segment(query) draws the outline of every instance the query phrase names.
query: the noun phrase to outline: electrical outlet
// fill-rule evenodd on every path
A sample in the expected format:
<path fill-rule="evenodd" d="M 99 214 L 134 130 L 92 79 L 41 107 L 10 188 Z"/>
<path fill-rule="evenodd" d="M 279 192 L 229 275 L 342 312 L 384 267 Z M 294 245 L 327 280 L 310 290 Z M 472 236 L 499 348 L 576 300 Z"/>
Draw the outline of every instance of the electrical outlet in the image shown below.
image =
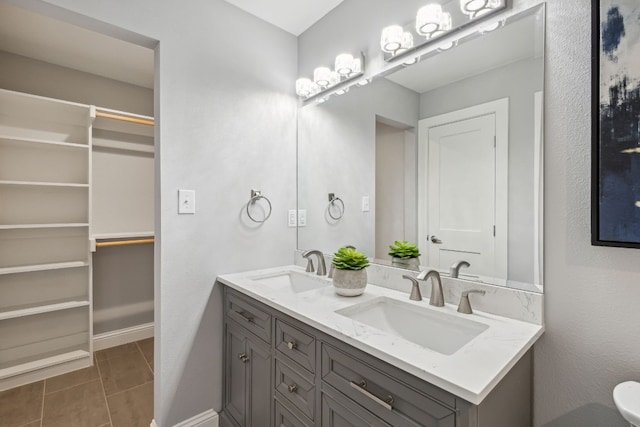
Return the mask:
<path fill-rule="evenodd" d="M 301 227 L 305 227 L 306 225 L 306 221 L 307 211 L 305 210 L 299 210 L 298 213 L 298 226 Z"/>
<path fill-rule="evenodd" d="M 296 218 L 296 210 L 289 210 L 288 213 L 288 227 L 296 227 L 297 223 Z"/>
<path fill-rule="evenodd" d="M 195 214 L 195 190 L 179 190 L 178 194 L 179 198 L 178 214 Z"/>
<path fill-rule="evenodd" d="M 370 205 L 369 196 L 363 196 L 362 199 L 362 212 L 369 212 L 370 210 Z"/>

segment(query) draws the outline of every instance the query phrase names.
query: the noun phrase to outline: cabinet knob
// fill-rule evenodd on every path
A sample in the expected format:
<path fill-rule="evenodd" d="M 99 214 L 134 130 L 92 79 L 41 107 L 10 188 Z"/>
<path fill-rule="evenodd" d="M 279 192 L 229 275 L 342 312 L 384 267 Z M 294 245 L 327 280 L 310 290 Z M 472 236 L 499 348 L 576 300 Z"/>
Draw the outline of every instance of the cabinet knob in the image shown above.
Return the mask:
<path fill-rule="evenodd" d="M 238 357 L 243 363 L 247 363 L 249 360 L 249 358 L 246 353 L 242 353 L 238 355 Z"/>
<path fill-rule="evenodd" d="M 296 384 L 292 384 L 287 386 L 289 393 L 295 393 L 297 390 L 298 386 Z"/>
<path fill-rule="evenodd" d="M 297 344 L 296 341 L 289 341 L 287 344 L 289 350 L 292 350 L 297 348 Z"/>

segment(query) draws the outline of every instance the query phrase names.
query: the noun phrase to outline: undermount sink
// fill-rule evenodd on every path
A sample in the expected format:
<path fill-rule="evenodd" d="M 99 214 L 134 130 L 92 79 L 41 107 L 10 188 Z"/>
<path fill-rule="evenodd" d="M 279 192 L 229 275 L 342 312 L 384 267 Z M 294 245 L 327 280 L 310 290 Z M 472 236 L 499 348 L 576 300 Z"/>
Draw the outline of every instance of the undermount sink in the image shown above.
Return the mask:
<path fill-rule="evenodd" d="M 324 287 L 331 285 L 331 282 L 325 279 L 315 277 L 308 274 L 294 271 L 284 271 L 282 272 L 272 273 L 268 275 L 253 277 L 251 279 L 266 286 L 276 289 L 286 289 L 294 293 L 299 293 Z"/>
<path fill-rule="evenodd" d="M 487 329 L 489 325 L 438 311 L 427 306 L 421 307 L 411 304 L 384 297 L 380 297 L 370 301 L 354 305 L 336 311 L 336 313 L 380 330 L 400 337 L 421 346 L 445 355 L 453 354 L 481 333 Z"/>

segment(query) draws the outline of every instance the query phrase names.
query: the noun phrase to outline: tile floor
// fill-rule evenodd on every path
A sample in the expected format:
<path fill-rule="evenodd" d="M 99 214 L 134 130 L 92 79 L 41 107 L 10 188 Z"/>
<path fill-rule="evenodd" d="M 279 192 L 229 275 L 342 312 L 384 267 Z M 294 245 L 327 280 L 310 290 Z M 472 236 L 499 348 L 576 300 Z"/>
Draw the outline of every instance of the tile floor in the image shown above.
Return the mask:
<path fill-rule="evenodd" d="M 95 352 L 95 361 L 94 366 L 20 387 L 0 392 L 0 427 L 149 427 L 153 416 L 153 338 Z"/>

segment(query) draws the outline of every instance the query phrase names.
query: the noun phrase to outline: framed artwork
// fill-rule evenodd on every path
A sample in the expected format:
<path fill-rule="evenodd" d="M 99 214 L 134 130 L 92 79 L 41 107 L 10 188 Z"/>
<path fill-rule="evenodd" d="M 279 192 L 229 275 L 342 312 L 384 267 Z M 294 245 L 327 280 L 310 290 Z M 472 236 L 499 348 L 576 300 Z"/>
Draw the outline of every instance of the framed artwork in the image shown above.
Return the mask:
<path fill-rule="evenodd" d="M 640 0 L 592 0 L 592 97 L 593 107 L 592 130 L 592 245 L 640 248 Z"/>

